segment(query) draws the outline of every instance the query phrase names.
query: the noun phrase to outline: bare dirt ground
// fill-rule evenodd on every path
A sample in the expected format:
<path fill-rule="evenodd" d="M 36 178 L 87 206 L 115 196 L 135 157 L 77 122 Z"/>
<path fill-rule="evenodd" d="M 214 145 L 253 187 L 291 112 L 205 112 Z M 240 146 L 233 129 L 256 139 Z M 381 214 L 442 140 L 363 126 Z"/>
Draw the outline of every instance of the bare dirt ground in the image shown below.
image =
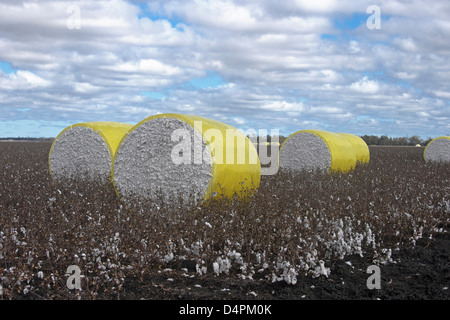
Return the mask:
<path fill-rule="evenodd" d="M 420 239 L 414 248 L 394 252 L 392 256 L 395 262 L 380 266 L 381 282 L 381 289 L 368 289 L 366 282 L 370 274 L 366 273 L 367 267 L 372 264 L 370 260 L 356 256 L 350 256 L 342 261 L 336 261 L 329 265 L 331 272 L 328 278 L 323 276 L 316 278 L 309 276 L 299 277 L 296 285 L 290 285 L 284 282 L 271 283 L 265 280 L 257 281 L 220 277 L 208 276 L 191 278 L 187 277 L 174 276 L 169 273 L 165 273 L 159 276 L 145 279 L 144 283 L 130 280 L 124 283 L 124 291 L 120 294 L 120 299 L 195 299 L 202 299 L 275 300 L 281 299 L 286 300 L 345 299 L 358 300 L 362 299 L 429 300 L 448 300 L 450 296 L 450 233 L 439 234 L 435 239 Z"/>
<path fill-rule="evenodd" d="M 440 199 L 448 200 L 448 166 L 425 167 L 421 155 L 421 148 L 397 148 L 398 152 L 388 147 L 372 149 L 373 160 L 369 166 L 354 173 L 350 180 L 356 187 L 348 189 L 330 187 L 342 184 L 342 179 L 335 179 L 334 184 L 323 183 L 324 189 L 317 188 L 311 193 L 312 182 L 303 190 L 296 179 L 288 183 L 282 176 L 266 182 L 261 190 L 262 195 L 253 210 L 256 217 L 271 211 L 281 210 L 274 218 L 289 216 L 283 209 L 292 205 L 289 201 L 300 193 L 310 206 L 314 206 L 319 191 L 344 199 L 350 191 L 354 202 L 360 196 L 361 200 L 354 206 L 364 210 L 371 207 L 366 204 L 372 201 L 379 206 L 380 217 L 391 217 L 389 205 L 398 206 L 398 210 L 418 216 L 414 223 L 422 222 L 431 215 L 429 207 L 422 205 L 427 198 L 442 224 L 431 226 L 442 228 L 446 231 L 434 233 L 431 240 L 425 231 L 414 246 L 405 246 L 392 252 L 393 262 L 380 265 L 380 289 L 368 289 L 367 280 L 371 275 L 365 271 L 373 264 L 373 252 L 362 255 L 347 255 L 342 259 L 325 260 L 325 267 L 330 268 L 330 275 L 315 277 L 298 274 L 296 284 L 289 284 L 285 281 L 270 282 L 270 269 L 255 273 L 252 280 L 243 280 L 238 272 L 216 276 L 213 272 L 197 275 L 195 262 L 178 260 L 174 266 L 151 263 L 139 269 L 138 260 L 112 260 L 123 265 L 126 276 L 119 275 L 114 279 L 124 279 L 119 290 L 108 282 L 100 283 L 98 279 L 114 276 L 114 268 L 108 268 L 100 275 L 94 256 L 88 256 L 99 246 L 112 240 L 116 231 L 125 236 L 121 248 L 126 257 L 131 257 L 137 249 L 135 233 L 147 230 L 155 244 L 164 245 L 167 239 L 151 232 L 156 227 L 144 219 L 115 220 L 119 204 L 112 193 L 95 193 L 81 187 L 70 193 L 63 193 L 53 185 L 48 174 L 47 159 L 50 143 L 20 143 L 0 143 L 0 234 L 4 233 L 0 262 L 0 298 L 15 300 L 76 300 L 77 296 L 66 287 L 64 272 L 69 264 L 73 264 L 75 254 L 87 252 L 89 265 L 85 263 L 83 271 L 86 275 L 81 298 L 101 300 L 153 300 L 153 306 L 158 306 L 158 301 L 214 301 L 246 300 L 250 301 L 357 300 L 449 300 L 450 274 L 450 243 L 448 211 Z M 390 220 L 399 224 L 380 224 L 378 235 L 389 237 L 402 227 L 401 220 Z M 160 223 L 161 235 L 180 232 L 179 228 L 190 228 L 184 224 L 174 224 L 173 230 Z M 335 202 L 328 199 L 316 206 L 334 215 Z M 58 246 L 68 251 L 62 257 L 48 259 L 48 250 L 55 250 Z M 226 209 L 220 207 L 214 211 L 202 213 L 210 223 Z M 212 243 L 221 237 L 221 233 L 209 234 L 204 240 Z M 403 231 L 403 239 L 408 239 L 413 234 L 408 224 Z M 290 222 L 279 221 L 279 236 Z M 385 243 L 396 247 L 397 238 L 392 238 L 391 244 L 387 238 Z M 92 230 L 89 238 L 77 230 Z M 245 220 L 247 228 L 253 227 L 254 220 Z M 265 239 L 265 234 L 256 232 L 255 236 Z M 370 220 L 375 229 L 379 220 Z M 370 187 L 373 182 L 380 184 L 376 189 Z M 128 272 L 127 265 L 134 266 L 133 272 Z M 139 274 L 146 270 L 144 277 L 139 280 Z M 230 237 L 235 227 L 229 227 Z M 103 221 L 96 226 L 92 221 Z M 301 180 L 304 185 L 309 180 Z"/>

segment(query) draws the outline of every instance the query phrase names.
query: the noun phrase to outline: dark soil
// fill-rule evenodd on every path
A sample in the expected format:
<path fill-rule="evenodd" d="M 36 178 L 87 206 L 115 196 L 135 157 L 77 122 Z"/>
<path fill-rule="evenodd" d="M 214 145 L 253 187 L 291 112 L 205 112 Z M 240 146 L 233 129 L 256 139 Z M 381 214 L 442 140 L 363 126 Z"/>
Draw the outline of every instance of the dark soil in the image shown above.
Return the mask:
<path fill-rule="evenodd" d="M 266 280 L 242 280 L 236 277 L 210 276 L 189 278 L 167 273 L 146 279 L 142 282 L 130 280 L 125 281 L 124 290 L 118 298 L 122 299 L 189 300 L 222 300 L 226 299 L 251 300 L 336 300 L 363 300 L 370 299 L 393 300 L 448 300 L 450 296 L 450 235 L 448 231 L 438 235 L 432 240 L 424 238 L 420 239 L 412 249 L 404 249 L 393 252 L 392 257 L 395 262 L 380 266 L 381 282 L 381 289 L 368 289 L 366 282 L 370 274 L 366 273 L 367 267 L 373 264 L 370 259 L 355 255 L 347 257 L 344 261 L 339 260 L 327 263 L 332 271 L 328 278 L 323 276 L 316 278 L 310 276 L 298 277 L 297 285 L 290 285 L 283 281 L 271 283 Z"/>
<path fill-rule="evenodd" d="M 266 178 L 258 199 L 249 209 L 236 207 L 248 214 L 248 219 L 234 219 L 238 224 L 230 224 L 226 236 L 234 240 L 243 238 L 236 228 L 241 222 L 251 231 L 256 243 L 263 245 L 276 241 L 283 245 L 283 232 L 269 234 L 258 231 L 276 227 L 279 232 L 292 225 L 290 212 L 296 211 L 289 199 L 302 195 L 303 205 L 335 215 L 334 220 L 346 216 L 345 206 L 339 206 L 330 197 L 345 199 L 350 195 L 360 212 L 358 219 L 367 219 L 379 238 L 392 236 L 397 230 L 405 241 L 401 250 L 392 251 L 392 263 L 380 265 L 381 289 L 369 289 L 367 268 L 373 264 L 373 254 L 368 252 L 363 256 L 345 256 L 343 260 L 325 261 L 326 267 L 330 268 L 331 275 L 314 278 L 310 275 L 298 275 L 295 286 L 284 282 L 271 282 L 266 274 L 256 273 L 253 280 L 242 280 L 234 270 L 228 275 L 215 276 L 211 271 L 205 276 L 195 274 L 195 263 L 182 262 L 178 265 L 161 266 L 158 261 L 136 266 L 139 260 L 133 258 L 136 249 L 141 254 L 152 253 L 139 247 L 139 237 L 148 237 L 149 242 L 164 247 L 168 238 L 194 241 L 202 231 L 204 243 L 214 244 L 226 240 L 220 232 L 209 232 L 202 223 L 203 229 L 195 227 L 194 219 L 179 219 L 167 227 L 163 220 L 116 219 L 118 202 L 113 192 L 100 192 L 93 186 L 73 185 L 75 192 L 61 192 L 52 182 L 48 173 L 48 153 L 51 143 L 7 143 L 0 143 L 0 231 L 13 230 L 23 239 L 14 243 L 9 235 L 2 249 L 4 259 L 0 259 L 0 278 L 7 275 L 10 280 L 1 282 L 3 293 L 0 299 L 26 300 L 74 300 L 78 298 L 104 300 L 152 300 L 156 306 L 163 300 L 180 303 L 195 300 L 202 302 L 209 300 L 279 300 L 368 300 L 449 300 L 450 274 L 450 224 L 448 218 L 448 206 L 444 207 L 442 199 L 448 199 L 449 172 L 447 166 L 424 166 L 420 148 L 371 148 L 371 164 L 353 172 L 351 178 L 341 179 L 316 178 L 300 180 L 306 186 L 298 189 L 298 180 L 287 181 L 280 175 Z M 112 261 L 124 266 L 135 263 L 133 271 L 116 277 L 123 278 L 123 287 L 113 290 L 109 282 L 101 283 L 97 263 L 84 264 L 83 274 L 90 275 L 80 296 L 68 290 L 62 272 L 74 263 L 73 256 L 85 252 L 89 254 L 100 245 L 109 244 L 116 231 L 121 234 L 121 248 L 129 261 Z M 432 241 L 425 234 L 437 225 L 425 225 L 424 236 L 413 246 L 408 241 L 414 233 L 410 226 L 392 218 L 390 214 L 392 208 L 410 213 L 419 224 L 432 215 L 447 232 L 434 234 Z M 200 221 L 212 222 L 229 207 L 219 207 L 192 213 Z M 46 259 L 48 250 L 54 250 L 52 258 L 63 248 L 68 251 L 62 257 Z M 386 247 L 395 248 L 399 238 L 386 239 Z M 46 261 L 42 266 L 29 265 L 30 251 L 34 256 L 33 262 Z M 212 251 L 205 260 L 210 261 L 219 255 L 211 245 Z M 378 218 L 373 218 L 373 210 L 366 204 L 374 202 Z M 255 229 L 253 217 L 265 217 Z M 35 289 L 31 292 L 23 293 L 28 283 Z M 105 272 L 114 278 L 114 269 L 108 267 Z M 45 279 L 39 278 L 36 272 L 44 270 Z M 49 273 L 56 274 L 58 281 L 52 282 Z M 85 218 L 87 214 L 94 221 L 103 221 L 96 224 Z M 315 188 L 317 181 L 321 182 L 322 188 Z M 188 272 L 183 274 L 180 268 L 187 268 Z M 79 229 L 90 233 L 87 237 Z M 344 181 L 351 182 L 348 189 Z M 91 262 L 96 260 L 90 255 Z"/>

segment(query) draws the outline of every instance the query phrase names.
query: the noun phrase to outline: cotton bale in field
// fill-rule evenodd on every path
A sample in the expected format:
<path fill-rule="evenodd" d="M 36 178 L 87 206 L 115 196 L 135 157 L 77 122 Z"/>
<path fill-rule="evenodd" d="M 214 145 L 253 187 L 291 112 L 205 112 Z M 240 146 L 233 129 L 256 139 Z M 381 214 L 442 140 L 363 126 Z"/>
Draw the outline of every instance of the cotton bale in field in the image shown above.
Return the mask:
<path fill-rule="evenodd" d="M 424 150 L 423 155 L 425 162 L 450 162 L 450 136 L 442 136 L 434 139 L 429 142 Z"/>
<path fill-rule="evenodd" d="M 359 136 L 347 133 L 338 133 L 345 138 L 352 144 L 354 151 L 355 151 L 356 163 L 368 163 L 370 160 L 370 151 L 365 141 L 360 137 Z"/>
<path fill-rule="evenodd" d="M 83 178 L 94 179 L 101 182 L 106 183 L 111 176 L 111 172 L 112 158 L 121 139 L 126 132 L 133 127 L 131 124 L 114 122 L 86 122 L 69 126 L 59 133 L 54 140 L 49 153 L 49 170 L 52 177 L 55 181 L 61 181 L 73 178 Z"/>
<path fill-rule="evenodd" d="M 113 160 L 113 182 L 117 193 L 123 200 L 144 199 L 158 199 L 162 197 L 164 201 L 177 204 L 179 200 L 187 205 L 207 200 L 214 196 L 224 196 L 229 197 L 235 194 L 245 195 L 244 190 L 252 191 L 259 187 L 260 179 L 260 164 L 256 149 L 249 139 L 241 132 L 226 124 L 206 118 L 191 115 L 169 114 L 151 116 L 143 120 L 134 126 L 122 140 Z"/>
<path fill-rule="evenodd" d="M 283 143 L 280 150 L 280 167 L 289 170 L 304 170 L 337 171 L 348 172 L 356 166 L 356 158 L 355 151 L 352 144 L 345 138 L 338 134 L 321 130 L 301 130 L 290 135 Z"/>

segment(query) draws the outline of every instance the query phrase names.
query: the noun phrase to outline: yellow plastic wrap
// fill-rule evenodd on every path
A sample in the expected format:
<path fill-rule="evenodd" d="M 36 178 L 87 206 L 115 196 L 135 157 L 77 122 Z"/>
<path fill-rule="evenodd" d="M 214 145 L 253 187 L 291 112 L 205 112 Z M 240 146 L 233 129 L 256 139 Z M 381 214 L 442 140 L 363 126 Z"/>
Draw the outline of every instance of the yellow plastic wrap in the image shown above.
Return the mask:
<path fill-rule="evenodd" d="M 450 141 L 450 136 L 442 136 L 438 137 L 430 141 L 425 148 L 423 152 L 423 158 L 425 162 L 428 162 L 426 158 L 427 150 L 430 145 L 436 141 L 440 139 L 445 139 Z M 449 159 L 448 161 L 450 161 Z M 448 157 L 447 158 L 448 160 Z"/>
<path fill-rule="evenodd" d="M 352 134 L 346 133 L 337 133 L 347 139 L 352 145 L 355 151 L 356 160 L 357 164 L 358 162 L 363 163 L 368 163 L 370 160 L 370 152 L 368 147 L 364 140 L 360 137 Z"/>
<path fill-rule="evenodd" d="M 98 121 L 96 122 L 87 122 L 70 125 L 60 132 L 54 140 L 51 147 L 49 154 L 48 163 L 50 175 L 53 177 L 51 169 L 51 165 L 50 161 L 54 146 L 60 136 L 70 129 L 78 127 L 86 127 L 91 129 L 96 132 L 102 137 L 106 144 L 109 150 L 111 160 L 114 155 L 117 148 L 122 138 L 128 130 L 134 126 L 132 124 L 115 122 L 105 122 Z"/>
<path fill-rule="evenodd" d="M 229 125 L 210 119 L 198 116 L 168 113 L 151 116 L 143 120 L 134 126 L 129 132 L 131 132 L 143 123 L 158 118 L 173 118 L 184 122 L 192 127 L 201 135 L 207 146 L 210 152 L 212 165 L 211 172 L 212 176 L 206 191 L 203 197 L 204 200 L 208 200 L 213 196 L 223 196 L 230 197 L 234 195 L 240 195 L 245 196 L 246 192 L 259 188 L 261 169 L 259 158 L 256 149 L 251 141 L 240 131 Z M 228 129 L 232 133 L 238 138 L 232 143 L 228 143 L 226 138 Z M 215 130 L 221 134 L 223 143 L 216 139 L 214 135 Z M 227 159 L 227 155 L 232 155 L 235 159 Z M 117 151 L 113 158 L 113 169 Z M 245 161 L 239 156 L 245 154 Z M 127 136 L 123 136 L 121 143 Z M 120 195 L 116 187 L 116 194 Z M 114 168 L 111 173 L 114 175 Z"/>
<path fill-rule="evenodd" d="M 283 146 L 291 137 L 299 133 L 303 132 L 310 133 L 316 135 L 322 139 L 326 144 L 329 150 L 331 158 L 331 164 L 328 172 L 337 172 L 335 171 L 347 172 L 355 168 L 356 164 L 356 157 L 355 152 L 352 145 L 349 141 L 338 134 L 321 130 L 309 129 L 307 130 L 301 130 L 296 132 L 292 134 L 285 140 L 281 146 L 280 150 L 280 154 L 281 154 Z"/>

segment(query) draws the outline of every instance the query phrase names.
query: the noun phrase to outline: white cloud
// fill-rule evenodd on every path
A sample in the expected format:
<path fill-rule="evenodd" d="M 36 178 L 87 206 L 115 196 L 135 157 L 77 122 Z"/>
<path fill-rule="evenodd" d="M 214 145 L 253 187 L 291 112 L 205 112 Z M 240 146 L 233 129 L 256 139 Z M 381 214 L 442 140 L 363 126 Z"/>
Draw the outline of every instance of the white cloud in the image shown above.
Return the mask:
<path fill-rule="evenodd" d="M 129 73 L 143 73 L 160 75 L 171 76 L 175 76 L 180 75 L 182 69 L 168 65 L 153 59 L 142 59 L 134 62 L 135 63 L 129 62 L 121 63 L 117 65 L 113 66 L 107 66 L 102 68 L 109 69 L 115 71 Z"/>
<path fill-rule="evenodd" d="M 74 83 L 74 89 L 76 92 L 83 93 L 90 93 L 98 91 L 101 88 L 92 85 L 89 83 L 84 82 L 82 83 Z"/>
<path fill-rule="evenodd" d="M 412 38 L 397 38 L 393 40 L 392 43 L 399 46 L 402 50 L 407 51 L 415 52 L 419 49 L 418 48 L 415 42 Z"/>
<path fill-rule="evenodd" d="M 352 40 L 351 42 L 350 40 L 349 47 L 349 52 L 353 54 L 359 53 L 363 52 L 362 51 L 357 41 Z"/>
<path fill-rule="evenodd" d="M 269 128 L 276 126 L 291 131 L 301 126 L 369 131 L 402 118 L 402 124 L 390 129 L 410 135 L 448 129 L 450 115 L 448 110 L 450 67 L 450 4 L 445 2 L 411 1 L 315 1 L 286 0 L 281 2 L 238 0 L 152 0 L 147 8 L 141 1 L 62 1 L 44 0 L 39 2 L 3 1 L 0 5 L 0 60 L 8 63 L 15 69 L 15 73 L 0 73 L 1 119 L 11 120 L 24 118 L 68 121 L 98 119 L 108 114 L 120 121 L 138 121 L 143 117 L 159 112 L 189 112 L 240 125 Z M 363 14 L 370 4 L 380 5 L 383 21 L 381 30 L 368 30 L 363 22 L 356 29 L 336 27 L 335 20 L 352 19 L 354 13 Z M 193 79 L 201 78 L 209 72 L 217 74 L 224 83 L 209 89 L 193 89 L 188 83 Z M 67 29 L 68 8 L 71 4 L 80 7 L 81 29 Z M 423 111 L 433 125 L 424 126 L 413 117 Z M 152 99 L 142 96 L 141 92 L 159 92 L 165 99 Z M 19 111 L 30 106 L 30 111 Z"/>
<path fill-rule="evenodd" d="M 233 118 L 234 122 L 239 125 L 243 125 L 247 122 L 243 119 L 238 117 L 234 117 L 236 118 Z"/>
<path fill-rule="evenodd" d="M 330 12 L 337 9 L 339 5 L 339 3 L 335 0 L 310 1 L 306 0 L 298 0 L 294 2 L 298 7 L 304 10 L 319 13 Z"/>
<path fill-rule="evenodd" d="M 275 19 L 271 16 L 271 12 L 266 10 L 263 3 L 222 0 L 202 0 L 186 1 L 172 1 L 164 2 L 160 9 L 170 16 L 175 15 L 183 18 L 189 23 L 195 24 L 198 27 L 206 28 L 202 32 L 212 31 L 221 33 L 229 31 L 235 32 L 237 31 L 254 33 L 289 33 L 293 34 L 314 32 L 322 30 L 323 31 L 331 27 L 330 21 L 326 17 L 314 16 L 290 15 L 280 16 Z"/>
<path fill-rule="evenodd" d="M 369 80 L 367 76 L 364 77 L 358 81 L 351 84 L 350 87 L 352 90 L 365 94 L 374 94 L 378 92 L 380 88 L 378 82 L 373 80 Z"/>
<path fill-rule="evenodd" d="M 396 73 L 395 72 L 395 76 L 400 79 L 407 80 L 415 79 L 417 78 L 417 74 L 401 71 Z"/>
<path fill-rule="evenodd" d="M 0 88 L 7 90 L 22 90 L 38 88 L 47 87 L 51 84 L 51 82 L 40 77 L 28 71 L 19 70 L 15 73 L 9 74 L 5 74 L 0 71 Z"/>
<path fill-rule="evenodd" d="M 437 90 L 433 91 L 433 93 L 436 97 L 446 99 L 450 99 L 450 91 L 435 91 Z"/>
<path fill-rule="evenodd" d="M 323 106 L 319 107 L 315 107 L 311 108 L 311 112 L 318 113 L 335 114 L 339 113 L 343 113 L 343 111 L 341 108 L 335 107 L 326 106 Z"/>
<path fill-rule="evenodd" d="M 284 101 L 276 101 L 271 103 L 262 105 L 260 109 L 265 109 L 269 110 L 287 112 L 297 112 L 295 113 L 301 112 L 305 110 L 305 106 L 301 102 L 297 103 L 291 103 Z"/>

